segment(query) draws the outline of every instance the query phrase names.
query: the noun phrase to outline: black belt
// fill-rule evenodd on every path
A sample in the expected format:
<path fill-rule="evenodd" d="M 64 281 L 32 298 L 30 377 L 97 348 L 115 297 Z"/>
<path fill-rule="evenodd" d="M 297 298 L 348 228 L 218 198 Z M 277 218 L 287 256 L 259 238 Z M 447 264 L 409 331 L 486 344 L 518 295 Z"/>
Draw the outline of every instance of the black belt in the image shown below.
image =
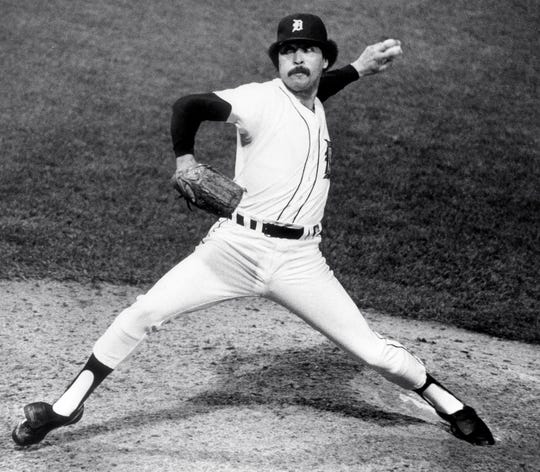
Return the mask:
<path fill-rule="evenodd" d="M 253 230 L 258 230 L 270 237 L 289 239 L 301 239 L 304 237 L 312 237 L 320 234 L 322 227 L 318 224 L 312 227 L 290 226 L 258 221 L 237 213 L 231 216 L 231 219 L 238 224 L 249 228 Z"/>

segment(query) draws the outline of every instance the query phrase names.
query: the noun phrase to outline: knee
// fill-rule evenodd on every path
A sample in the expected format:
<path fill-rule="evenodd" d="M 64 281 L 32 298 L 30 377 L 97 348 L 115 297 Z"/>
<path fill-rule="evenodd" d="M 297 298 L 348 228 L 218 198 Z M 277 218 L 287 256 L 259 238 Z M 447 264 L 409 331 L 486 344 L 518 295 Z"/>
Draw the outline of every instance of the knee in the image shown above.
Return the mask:
<path fill-rule="evenodd" d="M 121 312 L 101 337 L 96 342 L 93 349 L 93 353 L 100 362 L 113 369 L 129 356 L 152 328 L 155 324 L 152 320 L 152 312 L 143 304 L 137 302 Z"/>
<path fill-rule="evenodd" d="M 380 350 L 373 351 L 363 359 L 368 366 L 380 374 L 388 380 L 406 389 L 411 389 L 418 388 L 425 380 L 425 367 L 422 361 L 408 351 L 399 343 L 394 342 L 383 345 Z"/>
<path fill-rule="evenodd" d="M 113 326 L 132 338 L 140 338 L 156 330 L 161 324 L 163 322 L 157 319 L 155 310 L 144 301 L 144 296 L 140 296 L 135 303 L 120 313 L 113 323 Z"/>
<path fill-rule="evenodd" d="M 364 364 L 373 369 L 380 372 L 387 372 L 391 375 L 398 375 L 402 365 L 402 358 L 403 354 L 398 347 L 386 344 L 383 339 L 376 337 L 373 342 L 369 343 L 365 342 L 359 343 L 353 351 L 353 355 Z"/>

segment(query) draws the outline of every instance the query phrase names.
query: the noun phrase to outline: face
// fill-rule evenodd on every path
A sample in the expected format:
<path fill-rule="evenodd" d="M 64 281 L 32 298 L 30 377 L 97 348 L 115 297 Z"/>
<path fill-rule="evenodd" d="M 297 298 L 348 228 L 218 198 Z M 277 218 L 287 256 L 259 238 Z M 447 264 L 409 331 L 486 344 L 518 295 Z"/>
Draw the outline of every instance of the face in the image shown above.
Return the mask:
<path fill-rule="evenodd" d="M 279 62 L 279 73 L 282 80 L 289 89 L 296 93 L 310 92 L 318 87 L 319 80 L 324 69 L 328 66 L 328 61 L 324 58 L 320 48 L 311 44 L 291 42 L 284 45 L 280 48 L 278 56 Z"/>

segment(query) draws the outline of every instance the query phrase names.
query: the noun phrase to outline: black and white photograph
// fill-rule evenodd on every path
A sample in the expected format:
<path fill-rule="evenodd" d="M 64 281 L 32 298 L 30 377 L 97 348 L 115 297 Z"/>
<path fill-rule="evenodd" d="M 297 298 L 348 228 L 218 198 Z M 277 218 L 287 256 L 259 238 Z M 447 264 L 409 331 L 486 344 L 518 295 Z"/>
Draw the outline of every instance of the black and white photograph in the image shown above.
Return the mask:
<path fill-rule="evenodd" d="M 0 0 L 0 146 L 0 320 L 2 424 L 0 471 L 361 472 L 420 471 L 530 472 L 540 470 L 540 107 L 539 91 L 540 5 L 537 1 L 348 0 L 336 1 L 50 0 Z"/>

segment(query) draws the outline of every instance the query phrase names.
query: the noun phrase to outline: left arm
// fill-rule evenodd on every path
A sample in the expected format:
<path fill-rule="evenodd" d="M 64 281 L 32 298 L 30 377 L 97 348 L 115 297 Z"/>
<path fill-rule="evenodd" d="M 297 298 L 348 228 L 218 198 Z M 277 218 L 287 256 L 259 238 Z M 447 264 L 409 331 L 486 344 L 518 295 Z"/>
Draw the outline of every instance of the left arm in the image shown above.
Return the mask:
<path fill-rule="evenodd" d="M 319 99 L 323 102 L 340 91 L 346 86 L 361 77 L 378 73 L 383 71 L 391 65 L 393 60 L 402 54 L 401 44 L 400 40 L 390 39 L 385 40 L 385 41 L 368 46 L 362 53 L 357 60 L 342 68 L 325 73 L 321 78 L 317 95 Z"/>
<path fill-rule="evenodd" d="M 318 98 L 323 102 L 330 97 L 337 93 L 349 84 L 355 81 L 360 77 L 356 69 L 350 64 L 345 67 L 327 72 L 323 74 L 320 80 L 317 95 Z"/>

